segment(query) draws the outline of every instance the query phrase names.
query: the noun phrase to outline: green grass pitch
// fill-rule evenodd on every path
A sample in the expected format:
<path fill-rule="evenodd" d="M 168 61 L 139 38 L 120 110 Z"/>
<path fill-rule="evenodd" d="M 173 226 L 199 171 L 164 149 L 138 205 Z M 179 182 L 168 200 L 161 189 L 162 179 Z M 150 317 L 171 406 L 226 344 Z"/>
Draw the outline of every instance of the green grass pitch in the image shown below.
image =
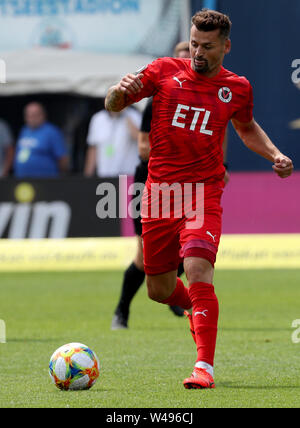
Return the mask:
<path fill-rule="evenodd" d="M 216 390 L 184 390 L 182 380 L 191 374 L 196 355 L 195 346 L 189 332 L 187 319 L 175 317 L 167 307 L 148 300 L 144 284 L 132 304 L 129 331 L 112 331 L 110 329 L 112 314 L 119 296 L 122 272 L 1 274 L 0 289 L 0 319 L 5 320 L 7 331 L 7 344 L 0 344 L 0 407 L 92 407 L 115 408 L 196 408 L 219 407 L 299 407 L 300 399 L 300 345 L 292 342 L 292 321 L 300 318 L 300 271 L 296 270 L 217 271 L 214 282 L 220 305 L 220 320 L 215 365 Z M 100 359 L 101 373 L 96 385 L 89 391 L 73 392 L 59 391 L 51 382 L 48 372 L 49 359 L 54 350 L 66 343 L 75 341 L 85 343 L 93 349 Z"/>

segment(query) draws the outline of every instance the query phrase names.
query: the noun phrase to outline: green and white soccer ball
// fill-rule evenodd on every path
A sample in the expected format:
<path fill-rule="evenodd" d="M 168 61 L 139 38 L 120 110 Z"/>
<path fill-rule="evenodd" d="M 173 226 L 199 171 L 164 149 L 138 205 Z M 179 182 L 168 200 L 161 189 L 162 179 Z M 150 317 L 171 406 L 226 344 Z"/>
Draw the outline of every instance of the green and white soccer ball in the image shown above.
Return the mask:
<path fill-rule="evenodd" d="M 69 343 L 57 349 L 50 358 L 49 371 L 50 376 L 54 384 L 61 390 L 83 390 L 91 388 L 95 383 L 99 376 L 100 366 L 99 361 L 95 353 L 86 345 L 79 343 Z"/>

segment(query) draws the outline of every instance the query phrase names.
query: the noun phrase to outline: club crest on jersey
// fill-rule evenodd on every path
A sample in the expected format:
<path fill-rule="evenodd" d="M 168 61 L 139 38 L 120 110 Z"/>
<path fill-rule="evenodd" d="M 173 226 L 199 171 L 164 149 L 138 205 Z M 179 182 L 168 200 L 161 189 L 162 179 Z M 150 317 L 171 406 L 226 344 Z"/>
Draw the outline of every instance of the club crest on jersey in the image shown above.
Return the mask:
<path fill-rule="evenodd" d="M 219 89 L 218 95 L 220 100 L 225 103 L 229 103 L 232 99 L 232 94 L 231 90 L 227 87 L 223 87 Z"/>

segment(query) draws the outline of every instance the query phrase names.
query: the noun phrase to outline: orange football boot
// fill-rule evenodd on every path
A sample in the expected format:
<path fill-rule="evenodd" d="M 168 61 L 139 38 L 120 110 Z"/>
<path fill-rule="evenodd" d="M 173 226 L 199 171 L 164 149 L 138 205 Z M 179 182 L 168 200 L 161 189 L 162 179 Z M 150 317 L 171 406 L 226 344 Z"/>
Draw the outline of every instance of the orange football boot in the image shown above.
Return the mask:
<path fill-rule="evenodd" d="M 188 311 L 184 311 L 184 315 L 188 318 L 190 326 L 190 331 L 194 341 L 196 343 L 195 333 L 193 321 L 192 316 Z"/>
<path fill-rule="evenodd" d="M 187 389 L 210 389 L 215 388 L 215 385 L 213 377 L 204 369 L 200 368 L 194 367 L 194 370 L 190 378 L 186 378 L 183 382 L 184 387 Z"/>

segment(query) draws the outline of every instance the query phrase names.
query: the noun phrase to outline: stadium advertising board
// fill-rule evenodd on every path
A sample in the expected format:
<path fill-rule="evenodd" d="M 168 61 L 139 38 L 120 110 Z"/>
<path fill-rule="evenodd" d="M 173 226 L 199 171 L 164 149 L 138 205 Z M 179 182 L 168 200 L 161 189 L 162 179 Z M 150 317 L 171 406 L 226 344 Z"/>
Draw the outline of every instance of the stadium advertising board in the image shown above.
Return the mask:
<path fill-rule="evenodd" d="M 136 237 L 113 237 L 111 238 L 87 238 L 16 240 L 0 240 L 0 272 L 53 271 L 92 271 L 123 270 L 129 265 L 136 250 Z M 216 270 L 273 269 L 300 269 L 300 234 L 276 235 L 256 235 L 222 235 L 216 266 Z"/>
<path fill-rule="evenodd" d="M 170 53 L 179 37 L 181 9 L 182 5 L 180 0 L 150 0 L 96 0 L 0 0 L 0 51 L 20 49 L 27 49 L 38 46 L 55 47 L 106 53 L 145 53 L 151 55 L 165 55 Z"/>
<path fill-rule="evenodd" d="M 0 240 L 0 271 L 83 270 L 98 270 L 123 269 L 129 264 L 136 249 L 132 218 L 129 214 L 132 178 L 103 180 L 78 177 L 71 177 L 63 179 L 43 180 L 0 180 L 1 197 L 0 206 L 0 238 L 9 238 Z M 300 267 L 300 208 L 299 199 L 293 197 L 300 185 L 300 173 L 296 172 L 286 181 L 278 179 L 273 173 L 240 174 L 232 173 L 223 196 L 224 220 L 223 233 L 216 265 L 217 269 L 279 269 L 286 268 L 295 269 Z M 108 189 L 114 189 L 112 197 L 108 197 Z M 289 199 L 289 205 L 277 203 Z"/>
<path fill-rule="evenodd" d="M 0 204 L 0 238 L 21 239 L 40 239 L 47 238 L 60 239 L 68 237 L 120 236 L 120 222 L 118 217 L 101 219 L 96 214 L 96 207 L 97 201 L 96 188 L 102 180 L 94 179 L 84 179 L 80 177 L 76 178 L 19 181 L 15 180 L 0 180 L 1 199 Z M 118 190 L 118 180 L 111 179 L 110 182 L 115 185 L 116 193 Z M 115 202 L 118 204 L 118 197 Z"/>

